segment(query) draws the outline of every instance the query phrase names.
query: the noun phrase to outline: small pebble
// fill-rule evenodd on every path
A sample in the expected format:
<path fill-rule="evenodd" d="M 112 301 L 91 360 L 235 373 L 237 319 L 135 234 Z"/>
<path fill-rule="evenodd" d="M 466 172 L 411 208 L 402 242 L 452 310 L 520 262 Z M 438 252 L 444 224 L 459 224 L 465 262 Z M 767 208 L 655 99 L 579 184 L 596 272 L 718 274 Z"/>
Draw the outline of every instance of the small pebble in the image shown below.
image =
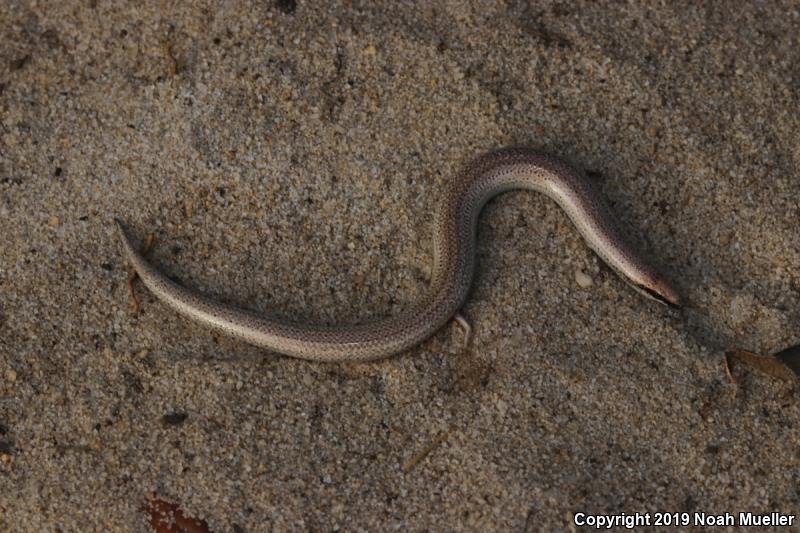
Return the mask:
<path fill-rule="evenodd" d="M 592 278 L 579 269 L 575 273 L 575 279 L 580 288 L 586 289 L 592 286 L 593 282 Z"/>

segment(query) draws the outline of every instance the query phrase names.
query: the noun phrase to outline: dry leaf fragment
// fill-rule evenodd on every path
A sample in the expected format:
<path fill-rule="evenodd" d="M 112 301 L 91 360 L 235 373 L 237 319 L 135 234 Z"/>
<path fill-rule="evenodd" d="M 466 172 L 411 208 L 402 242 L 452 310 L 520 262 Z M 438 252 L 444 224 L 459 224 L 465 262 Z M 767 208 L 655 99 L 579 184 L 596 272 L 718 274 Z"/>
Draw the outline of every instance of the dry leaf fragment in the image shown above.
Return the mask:
<path fill-rule="evenodd" d="M 783 357 L 779 358 L 776 356 L 767 356 L 744 350 L 735 349 L 726 352 L 726 363 L 730 379 L 735 383 L 737 382 L 730 371 L 731 364 L 734 362 L 752 367 L 764 373 L 782 380 L 793 381 L 797 379 L 798 375 L 795 370 L 789 366 L 783 361 Z M 779 355 L 785 352 L 781 352 Z"/>

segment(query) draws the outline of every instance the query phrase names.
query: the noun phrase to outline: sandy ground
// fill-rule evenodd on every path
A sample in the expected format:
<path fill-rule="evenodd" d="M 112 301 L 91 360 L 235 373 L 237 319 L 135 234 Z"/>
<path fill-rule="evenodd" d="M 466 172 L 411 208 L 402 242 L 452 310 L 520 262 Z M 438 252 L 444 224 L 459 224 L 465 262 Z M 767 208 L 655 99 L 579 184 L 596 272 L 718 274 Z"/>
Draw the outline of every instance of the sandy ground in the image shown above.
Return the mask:
<path fill-rule="evenodd" d="M 149 492 L 176 503 L 214 531 L 323 530 L 565 530 L 576 513 L 797 511 L 800 500 L 800 387 L 742 368 L 730 384 L 723 365 L 724 349 L 734 346 L 770 353 L 800 341 L 800 40 L 798 3 L 739 4 L 572 2 L 395 3 L 262 1 L 246 3 L 7 1 L 0 3 L 0 529 L 12 531 L 150 531 L 142 505 Z M 488 149 L 521 143 L 564 157 L 594 178 L 635 243 L 672 277 L 690 304 L 680 312 L 656 305 L 631 289 L 590 251 L 555 204 L 538 194 L 507 194 L 488 205 L 479 225 L 478 275 L 465 311 L 476 327 L 472 347 L 459 351 L 460 330 L 448 326 L 415 350 L 372 364 L 317 364 L 281 357 L 213 333 L 179 316 L 137 284 L 142 311 L 131 313 L 127 267 L 111 221 L 117 215 L 142 239 L 152 231 L 157 239 L 151 261 L 187 286 L 268 315 L 297 321 L 347 323 L 400 312 L 424 294 L 430 273 L 432 215 L 443 186 L 465 162 Z"/>

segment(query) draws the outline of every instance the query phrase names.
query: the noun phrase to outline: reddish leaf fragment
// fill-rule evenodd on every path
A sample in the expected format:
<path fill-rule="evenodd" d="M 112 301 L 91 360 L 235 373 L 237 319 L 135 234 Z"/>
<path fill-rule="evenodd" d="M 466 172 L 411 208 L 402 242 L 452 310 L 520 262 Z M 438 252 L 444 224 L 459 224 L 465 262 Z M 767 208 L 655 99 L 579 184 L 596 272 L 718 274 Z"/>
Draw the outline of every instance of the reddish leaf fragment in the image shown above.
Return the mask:
<path fill-rule="evenodd" d="M 144 510 L 151 516 L 149 522 L 151 526 L 156 533 L 210 533 L 207 522 L 186 516 L 179 508 L 176 504 L 162 500 L 152 494 L 147 496 L 147 499 Z"/>

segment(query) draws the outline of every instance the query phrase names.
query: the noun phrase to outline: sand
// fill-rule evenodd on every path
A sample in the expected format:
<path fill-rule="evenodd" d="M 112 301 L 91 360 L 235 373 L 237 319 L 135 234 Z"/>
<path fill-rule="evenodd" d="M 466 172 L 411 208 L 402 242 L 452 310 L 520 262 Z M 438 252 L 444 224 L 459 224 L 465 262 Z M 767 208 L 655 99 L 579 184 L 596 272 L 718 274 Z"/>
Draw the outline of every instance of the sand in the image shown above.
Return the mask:
<path fill-rule="evenodd" d="M 798 3 L 731 4 L 519 2 L 268 2 L 23 2 L 0 2 L 0 529 L 10 531 L 150 531 L 144 500 L 152 492 L 219 531 L 322 530 L 570 530 L 578 513 L 680 513 L 797 512 L 800 495 L 799 386 L 746 368 L 734 368 L 735 384 L 726 375 L 723 352 L 732 346 L 768 354 L 800 342 L 800 44 Z M 153 264 L 191 288 L 267 315 L 300 322 L 350 323 L 401 312 L 424 294 L 430 274 L 433 213 L 446 181 L 477 154 L 506 145 L 526 145 L 566 158 L 596 181 L 632 241 L 673 279 L 689 304 L 678 312 L 641 297 L 598 260 L 554 203 L 536 194 L 507 194 L 488 205 L 479 224 L 478 276 L 465 310 L 476 332 L 469 350 L 460 350 L 460 329 L 450 325 L 414 350 L 375 364 L 318 364 L 282 357 L 211 332 L 173 312 L 136 283 L 141 310 L 132 313 L 126 264 L 111 219 L 125 219 L 139 240 L 154 233 Z"/>

